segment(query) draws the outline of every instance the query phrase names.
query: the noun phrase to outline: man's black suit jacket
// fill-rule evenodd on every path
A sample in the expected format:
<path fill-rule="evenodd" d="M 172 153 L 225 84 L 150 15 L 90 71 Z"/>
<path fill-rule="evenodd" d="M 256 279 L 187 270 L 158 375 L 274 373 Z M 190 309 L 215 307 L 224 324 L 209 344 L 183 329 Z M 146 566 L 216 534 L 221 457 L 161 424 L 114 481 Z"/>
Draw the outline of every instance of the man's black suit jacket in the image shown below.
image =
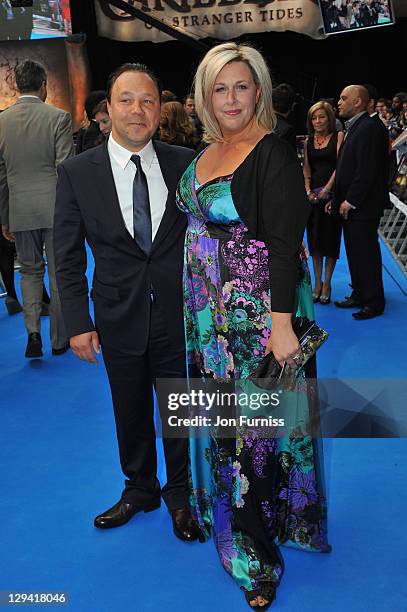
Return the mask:
<path fill-rule="evenodd" d="M 276 113 L 276 124 L 273 131 L 280 138 L 287 141 L 293 148 L 296 152 L 296 133 L 294 127 L 282 116 Z"/>
<path fill-rule="evenodd" d="M 184 332 L 182 298 L 183 244 L 187 218 L 175 205 L 175 194 L 178 181 L 195 154 L 192 150 L 153 141 L 168 193 L 165 212 L 154 240 L 150 256 L 143 252 L 127 230 L 120 209 L 107 148 L 105 143 L 59 165 L 54 227 L 56 274 L 68 338 L 96 329 L 102 344 L 127 354 L 140 355 L 145 352 L 148 340 L 152 289 L 162 309 L 168 333 L 176 349 L 184 347 Z M 93 291 L 95 327 L 89 313 L 88 286 L 85 274 L 86 268 L 85 237 L 89 244 L 95 261 Z"/>
<path fill-rule="evenodd" d="M 349 212 L 349 220 L 378 220 L 383 213 L 383 209 L 389 207 L 388 179 L 389 149 L 389 140 L 387 130 L 380 119 L 365 113 L 352 125 L 344 140 L 339 152 L 335 178 L 333 211 L 338 212 L 341 203 L 346 200 L 357 208 Z"/>

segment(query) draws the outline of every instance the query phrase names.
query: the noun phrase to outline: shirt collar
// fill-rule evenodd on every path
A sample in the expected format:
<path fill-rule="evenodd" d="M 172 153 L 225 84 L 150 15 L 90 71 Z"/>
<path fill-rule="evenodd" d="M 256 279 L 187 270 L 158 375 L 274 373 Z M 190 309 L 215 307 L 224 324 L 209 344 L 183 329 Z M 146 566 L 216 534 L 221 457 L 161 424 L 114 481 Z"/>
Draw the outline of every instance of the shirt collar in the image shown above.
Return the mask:
<path fill-rule="evenodd" d="M 345 129 L 348 131 L 361 116 L 367 112 L 368 111 L 361 111 L 361 112 L 357 114 L 345 122 Z"/>
<path fill-rule="evenodd" d="M 21 94 L 18 99 L 25 98 L 34 98 L 39 100 L 42 101 L 40 97 L 36 95 L 28 94 Z"/>
<path fill-rule="evenodd" d="M 131 157 L 134 153 L 125 148 L 112 138 L 114 137 L 110 134 L 108 142 L 108 149 L 109 153 L 120 166 L 124 170 L 130 161 Z M 141 157 L 143 164 L 146 169 L 149 169 L 156 153 L 151 139 L 143 148 L 135 153 Z"/>

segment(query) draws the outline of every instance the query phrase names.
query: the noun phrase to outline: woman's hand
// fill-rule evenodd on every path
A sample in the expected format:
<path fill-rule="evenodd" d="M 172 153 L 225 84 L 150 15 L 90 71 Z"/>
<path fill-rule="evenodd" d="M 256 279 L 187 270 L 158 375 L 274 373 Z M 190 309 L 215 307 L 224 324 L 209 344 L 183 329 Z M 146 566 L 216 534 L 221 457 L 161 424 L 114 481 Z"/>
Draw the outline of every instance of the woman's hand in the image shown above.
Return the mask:
<path fill-rule="evenodd" d="M 323 188 L 319 193 L 317 197 L 318 200 L 320 201 L 324 201 L 329 200 L 329 199 L 331 196 L 331 192 L 325 188 Z"/>
<path fill-rule="evenodd" d="M 328 202 L 325 206 L 325 212 L 329 214 L 332 214 L 332 200 Z"/>
<path fill-rule="evenodd" d="M 301 355 L 301 349 L 297 338 L 293 330 L 291 322 L 291 315 L 287 313 L 273 313 L 272 318 L 272 328 L 270 337 L 266 349 L 266 354 L 272 351 L 279 364 L 283 367 L 285 362 L 292 368 L 297 369 L 301 363 L 301 359 L 294 360 L 293 357 L 297 355 Z"/>

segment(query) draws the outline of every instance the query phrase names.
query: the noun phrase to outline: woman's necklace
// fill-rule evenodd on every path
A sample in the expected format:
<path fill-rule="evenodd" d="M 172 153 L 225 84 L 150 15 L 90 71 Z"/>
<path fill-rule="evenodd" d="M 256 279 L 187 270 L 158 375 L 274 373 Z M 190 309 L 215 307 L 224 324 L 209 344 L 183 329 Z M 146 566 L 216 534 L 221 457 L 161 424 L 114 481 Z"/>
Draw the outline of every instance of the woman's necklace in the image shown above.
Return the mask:
<path fill-rule="evenodd" d="M 326 144 L 329 137 L 328 133 L 327 135 L 318 136 L 318 134 L 315 134 L 314 136 L 314 140 L 315 148 L 321 149 L 321 148 L 325 147 Z"/>

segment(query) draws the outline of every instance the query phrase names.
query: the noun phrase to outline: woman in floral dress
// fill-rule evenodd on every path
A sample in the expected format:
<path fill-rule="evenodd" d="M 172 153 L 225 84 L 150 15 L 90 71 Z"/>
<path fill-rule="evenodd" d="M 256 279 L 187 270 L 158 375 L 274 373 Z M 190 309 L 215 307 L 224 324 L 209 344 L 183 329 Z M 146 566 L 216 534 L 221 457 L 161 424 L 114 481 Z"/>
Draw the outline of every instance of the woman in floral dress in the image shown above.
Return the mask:
<path fill-rule="evenodd" d="M 299 344 L 292 328 L 292 314 L 314 318 L 309 274 L 302 239 L 309 211 L 300 164 L 288 145 L 272 134 L 274 119 L 271 103 L 271 83 L 268 69 L 261 55 L 249 46 L 225 43 L 210 50 L 199 66 L 196 77 L 195 100 L 209 146 L 191 163 L 181 179 L 177 193 L 178 205 L 187 215 L 184 276 L 186 335 L 189 375 L 214 380 L 226 386 L 244 382 L 271 349 L 279 362 L 295 367 L 301 354 Z M 303 427 L 298 426 L 282 438 L 271 427 L 266 436 L 261 429 L 237 427 L 233 436 L 219 437 L 212 429 L 208 436 L 190 436 L 191 505 L 193 513 L 206 539 L 212 534 L 223 566 L 244 591 L 248 604 L 255 609 L 266 609 L 272 602 L 284 569 L 279 543 L 324 553 L 330 551 L 326 531 L 326 511 L 319 444 L 306 432 L 306 423 L 314 409 L 304 376 L 298 375 L 297 390 L 287 394 L 285 402 L 305 418 Z"/>

